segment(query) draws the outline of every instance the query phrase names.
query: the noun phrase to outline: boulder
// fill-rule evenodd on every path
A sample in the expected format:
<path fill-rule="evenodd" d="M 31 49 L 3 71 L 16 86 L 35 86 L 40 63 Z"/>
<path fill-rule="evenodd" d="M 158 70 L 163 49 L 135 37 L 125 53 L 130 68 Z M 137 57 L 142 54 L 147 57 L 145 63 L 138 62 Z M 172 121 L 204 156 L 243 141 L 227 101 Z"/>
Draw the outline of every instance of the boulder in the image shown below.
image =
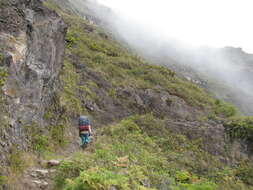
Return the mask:
<path fill-rule="evenodd" d="M 61 163 L 60 162 L 59 160 L 49 160 L 47 163 L 48 167 L 52 167 L 57 166 Z"/>

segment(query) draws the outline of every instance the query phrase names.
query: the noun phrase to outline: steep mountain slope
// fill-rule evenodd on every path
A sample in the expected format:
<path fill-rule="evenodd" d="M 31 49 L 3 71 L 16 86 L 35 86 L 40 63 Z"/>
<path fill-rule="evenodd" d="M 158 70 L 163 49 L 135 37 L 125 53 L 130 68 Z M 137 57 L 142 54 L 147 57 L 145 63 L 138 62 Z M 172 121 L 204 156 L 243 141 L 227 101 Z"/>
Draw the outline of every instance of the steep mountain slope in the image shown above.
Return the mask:
<path fill-rule="evenodd" d="M 253 85 L 252 81 L 253 55 L 246 53 L 240 48 L 227 47 L 223 48 L 199 47 L 193 47 L 185 43 L 169 38 L 170 32 L 168 31 L 166 35 L 161 31 L 157 30 L 155 23 L 151 24 L 140 23 L 139 19 L 135 21 L 119 11 L 109 11 L 105 8 L 93 8 L 96 6 L 91 6 L 98 16 L 105 22 L 103 27 L 112 32 L 117 39 L 128 45 L 134 51 L 138 53 L 153 63 L 153 64 L 166 66 L 180 75 L 189 80 L 206 89 L 211 94 L 217 98 L 231 103 L 237 106 L 241 113 L 245 115 L 253 115 L 253 96 L 252 98 Z M 73 4 L 79 4 L 80 11 L 83 7 L 78 0 L 72 0 Z M 170 23 L 163 22 L 165 23 L 162 25 L 170 26 Z M 161 23 L 158 19 L 156 23 Z M 156 13 L 152 12 L 151 15 Z"/>
<path fill-rule="evenodd" d="M 252 104 L 253 99 L 251 95 L 251 92 L 253 88 L 252 78 L 253 70 L 253 55 L 245 53 L 242 49 L 238 48 L 229 47 L 217 49 L 213 48 L 203 48 L 188 50 L 173 50 L 173 48 L 165 45 L 164 47 L 156 49 L 158 57 L 154 53 L 147 55 L 144 51 L 143 54 L 150 58 L 154 63 L 164 65 L 172 68 L 175 72 L 180 73 L 180 75 L 189 80 L 206 89 L 211 94 L 215 95 L 219 99 L 235 104 L 243 115 L 252 115 Z"/>
<path fill-rule="evenodd" d="M 235 114 L 233 107 L 212 98 L 201 89 L 185 80 L 178 77 L 175 73 L 164 67 L 151 65 L 139 57 L 130 53 L 106 33 L 94 24 L 93 17 L 86 16 L 84 20 L 75 15 L 65 12 L 55 5 L 55 8 L 69 26 L 66 38 L 67 46 L 64 67 L 61 78 L 64 82 L 64 91 L 59 95 L 60 105 L 64 107 L 64 118 L 69 118 L 69 124 L 79 113 L 88 114 L 93 118 L 94 125 L 97 129 L 96 140 L 87 152 L 78 153 L 59 167 L 56 186 L 60 189 L 94 189 L 98 188 L 113 189 L 251 189 L 251 170 L 250 151 L 251 144 L 244 138 L 239 140 L 240 134 L 235 138 L 230 138 L 228 131 L 233 126 L 230 122 L 226 129 L 222 124 L 222 120 Z M 112 125 L 106 126 L 111 123 L 119 123 Z"/>
<path fill-rule="evenodd" d="M 63 67 L 61 70 L 61 60 L 54 62 L 50 62 L 54 51 L 37 59 L 50 58 L 42 66 L 48 66 L 47 62 L 59 66 L 49 74 L 54 85 L 50 85 L 50 93 L 44 91 L 43 95 L 51 98 L 45 102 L 43 97 L 39 102 L 41 109 L 32 111 L 39 114 L 38 119 L 44 121 L 38 124 L 36 118 L 27 119 L 27 123 L 16 127 L 20 130 L 26 130 L 29 136 L 22 138 L 15 134 L 13 139 L 8 131 L 12 129 L 8 120 L 2 133 L 8 134 L 10 140 L 17 139 L 21 142 L 27 142 L 29 149 L 42 158 L 64 156 L 64 161 L 56 168 L 55 189 L 108 189 L 112 190 L 123 189 L 188 189 L 205 190 L 221 189 L 252 190 L 252 182 L 253 173 L 252 160 L 252 118 L 239 118 L 228 119 L 236 114 L 235 109 L 230 105 L 215 99 L 210 96 L 202 89 L 186 80 L 179 77 L 172 71 L 164 67 L 152 65 L 138 56 L 131 53 L 102 29 L 96 25 L 100 22 L 90 11 L 82 12 L 81 18 L 72 6 L 68 7 L 69 1 L 44 1 L 45 6 L 56 11 L 64 20 L 68 27 L 68 31 L 65 39 L 66 47 Z M 79 114 L 85 114 L 90 116 L 96 132 L 93 143 L 85 151 L 79 150 L 76 121 Z M 5 155 L 7 161 L 5 167 L 9 171 L 0 174 L 0 184 L 4 188 L 11 187 L 11 180 L 13 176 L 8 176 L 8 172 L 22 172 L 27 162 L 24 156 L 24 149 L 21 148 Z M 41 25 L 37 21 L 33 23 L 42 27 L 36 30 L 39 34 L 32 38 L 42 37 L 43 49 L 51 47 L 47 40 L 49 38 L 62 45 L 55 47 L 62 53 L 64 31 L 56 29 L 56 33 L 47 32 L 44 39 L 43 31 L 57 25 L 53 24 Z M 54 19 L 58 20 L 62 29 L 66 27 L 57 15 L 31 1 L 34 9 L 44 16 L 54 15 Z M 25 189 L 27 185 L 22 186 L 22 173 L 14 177 L 18 179 L 14 189 Z M 1 85 L 5 86 L 9 84 L 8 80 L 13 80 L 15 75 L 9 73 L 7 82 L 1 79 Z M 25 109 L 24 116 L 33 116 L 30 111 Z M 5 101 L 9 99 L 3 92 L 1 95 Z M 30 40 L 31 45 L 37 45 L 36 41 Z M 12 146 L 8 146 L 0 150 L 9 150 Z M 33 103 L 31 97 L 27 96 L 27 100 Z M 0 74 L 7 77 L 5 71 Z M 40 83 L 36 83 L 36 87 L 40 87 Z M 17 114 L 12 112 L 14 119 Z M 5 57 L 1 63 L 6 63 Z M 23 88 L 30 90 L 29 86 Z M 43 52 L 41 48 L 37 52 Z M 24 74 L 24 70 L 18 72 Z M 7 105 L 4 101 L 1 105 Z M 0 116 L 5 118 L 2 112 Z M 37 57 L 36 55 L 27 57 Z"/>

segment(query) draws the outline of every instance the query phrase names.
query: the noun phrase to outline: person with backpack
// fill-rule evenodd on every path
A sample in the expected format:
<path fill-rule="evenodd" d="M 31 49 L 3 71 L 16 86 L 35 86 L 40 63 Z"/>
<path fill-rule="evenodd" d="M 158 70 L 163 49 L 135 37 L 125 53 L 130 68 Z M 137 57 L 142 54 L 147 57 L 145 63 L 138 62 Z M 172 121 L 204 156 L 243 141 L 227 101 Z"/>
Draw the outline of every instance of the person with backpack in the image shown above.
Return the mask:
<path fill-rule="evenodd" d="M 90 121 L 88 117 L 86 116 L 80 116 L 79 119 L 79 135 L 81 139 L 82 143 L 81 141 L 81 147 L 83 147 L 83 148 L 90 142 L 90 138 L 91 134 L 92 134 Z"/>

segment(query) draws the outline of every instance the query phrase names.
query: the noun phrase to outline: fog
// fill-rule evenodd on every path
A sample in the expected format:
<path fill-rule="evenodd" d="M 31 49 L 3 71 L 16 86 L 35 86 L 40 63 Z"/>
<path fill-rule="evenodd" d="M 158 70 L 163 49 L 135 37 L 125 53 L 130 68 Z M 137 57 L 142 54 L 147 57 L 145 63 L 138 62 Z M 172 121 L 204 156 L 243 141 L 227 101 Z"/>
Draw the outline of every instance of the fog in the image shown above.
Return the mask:
<path fill-rule="evenodd" d="M 253 52 L 253 39 L 251 36 L 253 32 L 253 26 L 249 20 L 253 17 L 253 13 L 250 9 L 253 2 L 246 0 L 241 1 L 237 0 L 192 0 L 190 1 L 182 0 L 98 0 L 99 4 L 110 8 L 111 12 L 98 6 L 92 0 L 89 8 L 107 24 L 103 25 L 117 38 L 128 45 L 140 54 L 154 63 L 164 65 L 174 70 L 180 75 L 193 82 L 205 88 L 218 98 L 232 102 L 237 105 L 242 112 L 246 115 L 253 115 L 253 56 L 245 52 Z M 72 4 L 79 8 L 84 7 L 86 3 L 80 0 L 71 0 Z"/>

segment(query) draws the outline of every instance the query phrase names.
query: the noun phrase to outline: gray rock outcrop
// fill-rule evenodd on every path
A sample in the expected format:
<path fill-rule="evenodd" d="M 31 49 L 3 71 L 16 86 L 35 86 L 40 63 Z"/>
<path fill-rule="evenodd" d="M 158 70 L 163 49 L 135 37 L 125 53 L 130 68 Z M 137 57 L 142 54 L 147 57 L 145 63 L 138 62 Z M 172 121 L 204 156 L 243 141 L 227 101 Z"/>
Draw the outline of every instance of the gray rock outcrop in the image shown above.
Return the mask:
<path fill-rule="evenodd" d="M 5 69 L 8 75 L 7 79 L 2 87 L 1 92 L 5 102 L 4 105 L 5 109 L 1 115 L 5 120 L 6 125 L 0 127 L 0 138 L 4 145 L 0 144 L 0 160 L 4 160 L 4 151 L 8 151 L 9 147 L 16 145 L 19 148 L 26 149 L 28 144 L 24 128 L 31 125 L 35 125 L 38 127 L 46 126 L 43 117 L 46 107 L 50 104 L 55 92 L 58 87 L 58 76 L 61 69 L 64 55 L 66 26 L 61 18 L 55 13 L 45 8 L 39 0 L 14 0 L 12 1 L 0 1 L 0 53 L 2 56 L 0 67 Z"/>

